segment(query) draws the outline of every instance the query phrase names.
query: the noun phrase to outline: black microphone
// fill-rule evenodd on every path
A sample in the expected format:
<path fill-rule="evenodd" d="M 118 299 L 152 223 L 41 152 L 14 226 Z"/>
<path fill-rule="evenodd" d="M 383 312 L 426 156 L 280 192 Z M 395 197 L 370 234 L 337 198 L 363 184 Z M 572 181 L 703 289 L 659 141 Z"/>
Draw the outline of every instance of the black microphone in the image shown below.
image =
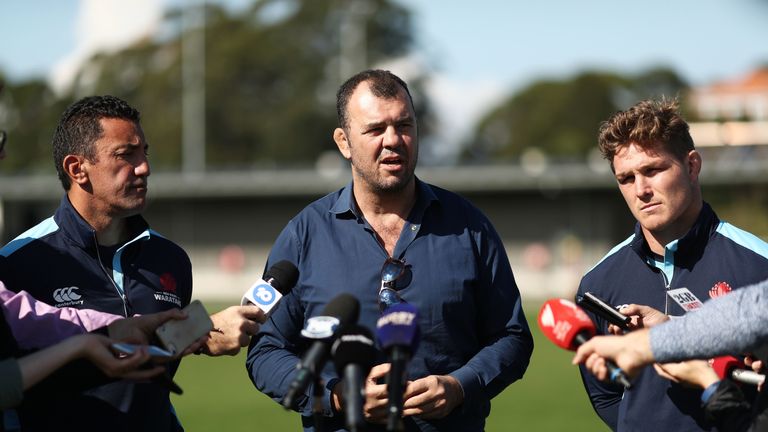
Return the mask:
<path fill-rule="evenodd" d="M 390 306 L 387 311 L 377 322 L 377 330 L 376 335 L 381 347 L 388 356 L 391 368 L 386 378 L 388 394 L 387 421 L 387 431 L 402 431 L 403 394 L 406 380 L 406 366 L 417 347 L 419 338 L 418 317 L 417 309 L 412 305 L 405 303 L 401 303 Z"/>
<path fill-rule="evenodd" d="M 277 304 L 283 295 L 287 294 L 296 284 L 298 280 L 299 272 L 294 264 L 286 260 L 282 260 L 271 266 L 265 273 L 263 278 L 256 281 L 243 296 L 241 300 L 241 305 L 253 304 L 257 306 L 268 316 Z"/>
<path fill-rule="evenodd" d="M 306 390 L 312 379 L 318 375 L 328 359 L 334 335 L 341 329 L 352 323 L 356 323 L 359 316 L 360 306 L 359 301 L 352 295 L 343 293 L 331 300 L 324 308 L 321 316 L 309 318 L 306 327 L 301 332 L 302 336 L 315 341 L 310 347 L 297 365 L 298 373 L 291 383 L 282 403 L 285 408 L 290 409 L 294 408 L 296 398 Z"/>
<path fill-rule="evenodd" d="M 365 397 L 364 384 L 367 376 L 375 362 L 376 352 L 374 347 L 373 336 L 369 330 L 359 325 L 351 325 L 339 333 L 338 337 L 333 344 L 331 352 L 338 375 L 342 377 L 342 396 L 347 428 L 352 432 L 363 430 L 366 426 L 363 414 L 363 408 Z"/>

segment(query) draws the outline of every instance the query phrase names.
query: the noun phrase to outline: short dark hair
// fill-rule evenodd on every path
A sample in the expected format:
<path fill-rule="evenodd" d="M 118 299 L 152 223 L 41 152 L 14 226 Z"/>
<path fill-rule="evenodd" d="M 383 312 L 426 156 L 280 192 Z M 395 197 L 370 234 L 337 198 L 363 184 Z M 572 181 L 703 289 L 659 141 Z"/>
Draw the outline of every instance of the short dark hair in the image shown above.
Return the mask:
<path fill-rule="evenodd" d="M 104 134 L 99 120 L 106 118 L 112 118 L 129 120 L 137 124 L 140 122 L 140 112 L 121 99 L 110 95 L 92 96 L 83 98 L 69 106 L 62 115 L 53 136 L 53 156 L 58 176 L 65 190 L 69 190 L 71 186 L 70 180 L 63 167 L 63 159 L 68 155 L 80 155 L 91 161 L 96 161 L 96 150 L 93 144 Z"/>
<path fill-rule="evenodd" d="M 364 82 L 368 82 L 372 93 L 377 97 L 388 99 L 397 97 L 401 88 L 405 90 L 412 108 L 414 107 L 412 98 L 407 85 L 402 79 L 389 71 L 388 70 L 366 70 L 358 73 L 350 78 L 342 84 L 337 93 L 337 102 L 336 104 L 339 127 L 347 131 L 349 124 L 349 119 L 347 109 L 348 104 L 352 94 L 359 85 Z"/>
<path fill-rule="evenodd" d="M 601 124 L 598 137 L 598 144 L 603 157 L 609 161 L 613 171 L 613 158 L 620 148 L 633 143 L 644 149 L 660 148 L 669 152 L 679 160 L 683 160 L 688 153 L 695 148 L 694 143 L 689 131 L 689 126 L 680 114 L 677 100 L 663 98 L 659 100 L 643 100 L 626 110 L 615 113 L 606 121 Z"/>

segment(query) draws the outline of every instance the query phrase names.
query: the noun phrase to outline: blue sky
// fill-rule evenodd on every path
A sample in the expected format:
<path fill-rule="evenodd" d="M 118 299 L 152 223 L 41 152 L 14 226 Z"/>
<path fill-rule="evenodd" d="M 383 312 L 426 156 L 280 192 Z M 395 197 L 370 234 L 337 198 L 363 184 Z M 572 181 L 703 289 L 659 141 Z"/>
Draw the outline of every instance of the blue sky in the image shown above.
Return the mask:
<path fill-rule="evenodd" d="M 418 48 L 408 61 L 387 65 L 407 76 L 405 64 L 415 63 L 431 71 L 434 77 L 428 89 L 446 126 L 445 139 L 450 140 L 466 132 L 471 123 L 500 99 L 536 79 L 566 77 L 588 68 L 599 68 L 632 73 L 658 65 L 670 66 L 694 85 L 741 77 L 760 64 L 768 64 L 768 0 L 646 0 L 642 1 L 606 0 L 546 0 L 528 1 L 506 0 L 395 0 L 414 10 Z M 61 76 L 90 51 L 104 45 L 118 46 L 138 27 L 147 27 L 163 6 L 184 3 L 184 0 L 3 0 L 0 22 L 0 36 L 4 42 L 0 54 L 0 68 L 14 81 L 30 76 Z M 249 0 L 217 0 L 235 8 L 242 7 Z"/>

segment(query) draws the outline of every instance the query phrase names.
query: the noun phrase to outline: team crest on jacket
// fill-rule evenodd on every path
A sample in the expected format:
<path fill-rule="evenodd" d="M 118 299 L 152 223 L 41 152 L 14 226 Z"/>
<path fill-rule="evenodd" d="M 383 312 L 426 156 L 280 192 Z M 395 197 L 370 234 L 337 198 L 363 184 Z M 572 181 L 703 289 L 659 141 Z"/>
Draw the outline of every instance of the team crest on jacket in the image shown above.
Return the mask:
<path fill-rule="evenodd" d="M 176 281 L 171 273 L 165 273 L 160 276 L 160 283 L 163 291 L 168 292 L 176 293 Z"/>
<path fill-rule="evenodd" d="M 164 273 L 159 277 L 161 291 L 155 292 L 154 296 L 156 300 L 173 303 L 173 304 L 181 308 L 181 300 L 176 293 L 176 278 L 170 273 Z"/>
<path fill-rule="evenodd" d="M 731 292 L 733 288 L 726 282 L 721 282 L 716 283 L 711 289 L 710 287 L 709 294 L 710 298 L 715 298 L 723 296 Z"/>

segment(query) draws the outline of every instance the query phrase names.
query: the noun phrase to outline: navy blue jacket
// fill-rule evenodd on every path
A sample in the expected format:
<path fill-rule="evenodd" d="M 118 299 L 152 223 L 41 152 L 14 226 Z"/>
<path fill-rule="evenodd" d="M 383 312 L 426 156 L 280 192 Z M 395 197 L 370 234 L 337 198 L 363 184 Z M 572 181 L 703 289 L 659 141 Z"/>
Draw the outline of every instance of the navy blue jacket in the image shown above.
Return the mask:
<path fill-rule="evenodd" d="M 719 219 L 708 204 L 705 203 L 693 227 L 685 236 L 667 245 L 664 258 L 651 254 L 638 223 L 633 235 L 612 249 L 582 280 L 577 293 L 592 292 L 614 306 L 633 303 L 647 305 L 673 316 L 681 316 L 686 312 L 666 294 L 667 289 L 688 288 L 702 303 L 710 298 L 710 290 L 727 285 L 734 289 L 759 282 L 768 278 L 768 245 L 757 237 Z M 594 408 L 600 416 L 613 430 L 626 431 L 689 431 L 712 430 L 712 425 L 706 421 L 700 400 L 701 391 L 680 386 L 658 376 L 650 365 L 634 380 L 634 387 L 624 393 L 620 387 L 600 382 L 582 366 L 581 376 Z M 591 314 L 599 333 L 607 333 L 607 322 Z"/>
<path fill-rule="evenodd" d="M 25 290 L 39 300 L 60 307 L 87 308 L 126 316 L 151 313 L 184 306 L 190 302 L 192 287 L 191 263 L 183 249 L 150 229 L 144 219 L 138 215 L 127 219 L 131 240 L 115 250 L 109 251 L 97 245 L 95 231 L 80 217 L 65 195 L 55 214 L 16 238 L 0 250 L 0 255 L 5 257 L 0 268 L 0 279 L 13 291 Z M 68 430 L 130 430 L 165 431 L 181 429 L 173 414 L 167 390 L 158 384 L 118 382 L 98 388 L 80 396 L 52 401 L 26 401 L 20 411 L 25 430 L 63 429 Z M 105 255 L 114 254 L 111 260 Z"/>

